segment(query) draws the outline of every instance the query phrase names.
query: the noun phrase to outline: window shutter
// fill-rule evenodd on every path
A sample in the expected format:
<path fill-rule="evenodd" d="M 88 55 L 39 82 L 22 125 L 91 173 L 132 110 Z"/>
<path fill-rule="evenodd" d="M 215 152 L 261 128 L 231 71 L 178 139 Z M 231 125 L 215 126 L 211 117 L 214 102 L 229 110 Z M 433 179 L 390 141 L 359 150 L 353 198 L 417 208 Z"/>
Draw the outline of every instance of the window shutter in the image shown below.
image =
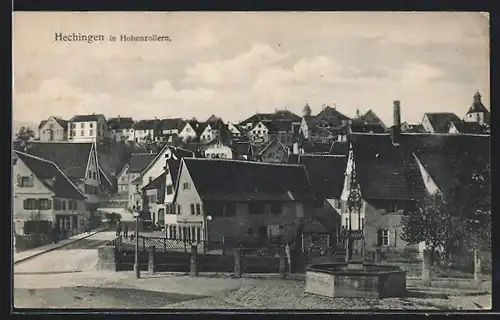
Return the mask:
<path fill-rule="evenodd" d="M 40 199 L 35 199 L 35 209 L 41 209 L 41 203 Z"/>
<path fill-rule="evenodd" d="M 52 209 L 52 202 L 49 198 L 47 201 L 47 209 Z"/>
<path fill-rule="evenodd" d="M 393 246 L 396 247 L 397 245 L 397 230 L 394 230 L 393 235 Z"/>
<path fill-rule="evenodd" d="M 23 202 L 23 208 L 25 209 L 29 209 L 28 206 L 28 199 L 24 199 Z"/>
<path fill-rule="evenodd" d="M 377 244 L 378 246 L 382 246 L 383 245 L 382 234 L 382 230 L 378 229 L 377 232 Z"/>

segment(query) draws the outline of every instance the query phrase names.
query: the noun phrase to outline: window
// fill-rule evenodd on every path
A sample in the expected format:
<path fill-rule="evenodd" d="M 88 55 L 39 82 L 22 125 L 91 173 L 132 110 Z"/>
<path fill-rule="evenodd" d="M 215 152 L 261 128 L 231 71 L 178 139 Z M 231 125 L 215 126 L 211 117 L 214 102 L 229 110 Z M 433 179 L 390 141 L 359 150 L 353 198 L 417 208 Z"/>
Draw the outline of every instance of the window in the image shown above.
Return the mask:
<path fill-rule="evenodd" d="M 125 177 L 122 177 L 121 180 L 123 183 L 125 181 Z"/>
<path fill-rule="evenodd" d="M 173 187 L 172 185 L 168 185 L 166 188 L 166 193 L 168 194 L 172 194 L 173 192 Z"/>
<path fill-rule="evenodd" d="M 280 214 L 282 211 L 281 203 L 275 202 L 274 202 L 270 204 L 271 213 L 276 214 Z"/>
<path fill-rule="evenodd" d="M 190 185 L 189 182 L 184 182 L 183 185 L 183 190 L 189 190 L 190 189 Z"/>
<path fill-rule="evenodd" d="M 54 210 L 59 210 L 60 208 L 60 200 L 58 199 L 54 199 Z"/>
<path fill-rule="evenodd" d="M 96 180 L 97 180 L 97 176 L 96 172 L 93 172 L 92 176 L 93 174 L 93 179 Z"/>
<path fill-rule="evenodd" d="M 378 241 L 377 241 L 379 246 L 389 246 L 389 230 L 385 229 L 379 229 L 378 232 Z"/>
<path fill-rule="evenodd" d="M 66 210 L 66 201 L 65 200 L 61 200 L 61 208 L 62 210 Z"/>
<path fill-rule="evenodd" d="M 52 129 L 54 128 L 54 124 L 49 124 L 49 128 Z"/>
<path fill-rule="evenodd" d="M 476 116 L 477 123 L 478 121 L 479 123 L 481 119 L 480 116 L 479 112 Z"/>
<path fill-rule="evenodd" d="M 83 129 L 85 127 L 83 122 L 82 124 L 81 122 L 81 127 L 80 125 L 81 129 Z M 82 131 L 82 132 L 83 132 L 84 131 Z M 82 133 L 82 135 L 83 135 L 83 134 Z"/>
<path fill-rule="evenodd" d="M 89 135 L 92 136 L 94 135 L 94 131 L 93 130 L 89 130 Z"/>
<path fill-rule="evenodd" d="M 153 181 L 153 177 L 149 177 L 149 182 L 152 182 Z"/>
<path fill-rule="evenodd" d="M 48 199 L 39 199 L 40 203 L 40 209 L 42 210 L 46 210 L 51 209 L 51 201 Z"/>
<path fill-rule="evenodd" d="M 361 218 L 361 228 L 363 231 L 364 227 L 364 218 Z"/>
<path fill-rule="evenodd" d="M 29 210 L 36 210 L 37 208 L 37 199 L 25 199 L 23 204 L 24 209 Z"/>
<path fill-rule="evenodd" d="M 71 136 L 76 136 L 76 130 L 71 130 Z"/>
<path fill-rule="evenodd" d="M 34 175 L 32 174 L 28 175 L 30 176 L 25 176 L 17 175 L 17 185 L 20 187 L 33 187 L 34 185 Z"/>
<path fill-rule="evenodd" d="M 179 205 L 177 205 L 178 212 L 177 212 L 180 216 L 181 212 L 181 206 Z"/>
<path fill-rule="evenodd" d="M 171 234 L 173 239 L 177 239 L 177 226 L 174 225 L 172 229 L 173 233 Z"/>
<path fill-rule="evenodd" d="M 72 210 L 73 208 L 73 201 L 68 201 L 68 210 Z"/>
<path fill-rule="evenodd" d="M 93 123 L 90 123 L 89 126 L 91 128 L 93 128 Z"/>
<path fill-rule="evenodd" d="M 84 136 L 84 130 L 81 130 L 81 134 L 79 135 Z"/>
<path fill-rule="evenodd" d="M 200 215 L 201 213 L 201 208 L 200 204 L 196 204 L 196 215 Z"/>
<path fill-rule="evenodd" d="M 195 205 L 193 204 L 190 205 L 191 209 L 191 215 L 195 215 Z"/>
<path fill-rule="evenodd" d="M 71 126 L 72 129 L 76 129 L 76 124 L 74 123 L 72 123 Z"/>
<path fill-rule="evenodd" d="M 198 240 L 200 240 L 196 238 L 196 229 L 198 228 L 192 227 L 191 228 L 191 239 L 195 241 Z"/>
<path fill-rule="evenodd" d="M 196 228 L 196 238 L 199 242 L 201 239 L 201 230 L 200 228 Z"/>
<path fill-rule="evenodd" d="M 249 205 L 249 213 L 252 214 L 260 214 L 264 213 L 264 207 L 263 203 L 255 202 L 251 202 Z"/>
<path fill-rule="evenodd" d="M 341 201 L 339 200 L 334 200 L 334 205 L 335 209 L 341 209 Z"/>

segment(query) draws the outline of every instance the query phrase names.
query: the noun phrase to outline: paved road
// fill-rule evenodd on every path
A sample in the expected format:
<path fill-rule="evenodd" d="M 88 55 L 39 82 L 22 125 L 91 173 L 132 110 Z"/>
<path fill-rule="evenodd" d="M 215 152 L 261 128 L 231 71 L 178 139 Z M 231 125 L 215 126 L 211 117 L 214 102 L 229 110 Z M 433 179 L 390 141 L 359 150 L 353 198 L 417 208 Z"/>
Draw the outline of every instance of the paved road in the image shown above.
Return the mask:
<path fill-rule="evenodd" d="M 77 272 L 91 270 L 95 269 L 97 262 L 97 248 L 110 240 L 114 239 L 115 235 L 113 232 L 101 232 L 83 240 L 79 240 L 74 243 L 53 251 L 48 252 L 24 262 L 19 263 L 14 266 L 14 274 L 40 274 L 63 273 Z"/>

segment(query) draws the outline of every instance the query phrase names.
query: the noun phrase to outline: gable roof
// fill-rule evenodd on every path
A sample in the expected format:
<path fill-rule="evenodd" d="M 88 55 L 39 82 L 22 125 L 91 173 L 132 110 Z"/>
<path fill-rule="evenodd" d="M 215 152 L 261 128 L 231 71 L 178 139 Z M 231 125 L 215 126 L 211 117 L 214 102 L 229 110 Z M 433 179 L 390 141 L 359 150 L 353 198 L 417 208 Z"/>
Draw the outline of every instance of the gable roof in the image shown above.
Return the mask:
<path fill-rule="evenodd" d="M 129 162 L 129 173 L 141 173 L 153 160 L 156 156 L 158 154 L 148 153 L 132 153 Z"/>
<path fill-rule="evenodd" d="M 136 130 L 154 130 L 159 122 L 158 120 L 154 119 L 150 120 L 141 120 L 136 122 L 133 127 Z"/>
<path fill-rule="evenodd" d="M 317 117 L 320 118 L 327 119 L 331 125 L 338 125 L 342 123 L 342 120 L 350 120 L 350 118 L 341 113 L 335 108 L 329 107 L 331 106 L 326 106 L 322 111 L 318 113 Z"/>
<path fill-rule="evenodd" d="M 68 121 L 57 117 L 49 117 L 49 119 L 41 121 L 38 128 L 40 129 L 42 127 L 47 123 L 50 118 L 54 118 L 57 123 L 63 128 L 63 130 L 67 131 L 68 129 Z"/>
<path fill-rule="evenodd" d="M 420 199 L 425 196 L 426 191 L 422 177 L 416 160 L 413 155 L 412 151 L 403 143 L 399 146 L 394 146 L 389 134 L 370 134 L 352 133 L 349 138 L 352 148 L 357 179 L 360 187 L 363 199 L 368 200 L 411 200 Z"/>
<path fill-rule="evenodd" d="M 234 160 L 185 158 L 181 162 L 181 174 L 187 169 L 197 191 L 203 201 L 314 201 L 314 195 L 304 167 L 299 165 L 274 164 Z M 174 201 L 178 191 L 176 187 L 176 193 Z"/>
<path fill-rule="evenodd" d="M 14 151 L 16 156 L 20 159 L 47 188 L 53 192 L 55 197 L 83 200 L 86 198 L 81 192 L 59 168 L 56 164 L 50 161 L 21 152 L 17 151 Z"/>
<path fill-rule="evenodd" d="M 349 145 L 347 142 L 341 141 L 333 141 L 329 152 L 332 155 L 347 155 L 349 150 Z"/>
<path fill-rule="evenodd" d="M 87 166 L 91 153 L 94 148 L 93 143 L 82 143 L 60 142 L 39 142 L 29 141 L 25 150 L 25 152 L 35 156 L 55 163 L 64 173 L 69 179 L 81 179 L 86 177 L 86 172 Z"/>
<path fill-rule="evenodd" d="M 301 148 L 302 148 L 304 153 L 312 153 L 316 154 L 318 153 L 322 154 L 329 153 L 331 148 L 331 143 L 313 142 L 305 141 L 307 142 L 304 142 Z"/>
<path fill-rule="evenodd" d="M 353 122 L 350 126 L 351 131 L 354 132 L 376 133 L 382 133 L 386 132 L 387 128 L 383 124 L 377 123 L 366 123 L 357 121 L 353 121 Z"/>
<path fill-rule="evenodd" d="M 98 121 L 101 117 L 105 119 L 104 115 L 102 114 L 92 114 L 90 115 L 76 115 L 72 117 L 69 121 L 70 122 L 83 122 Z"/>
<path fill-rule="evenodd" d="M 164 171 L 163 173 L 154 179 L 141 189 L 144 191 L 145 190 L 159 189 L 161 186 L 161 185 L 166 183 L 166 172 Z"/>
<path fill-rule="evenodd" d="M 304 165 L 306 169 L 312 186 L 317 199 L 323 199 L 327 198 L 331 199 L 335 198 L 339 198 L 342 192 L 344 181 L 344 177 L 347 161 L 347 156 L 325 155 L 299 155 L 298 159 L 298 163 Z"/>
<path fill-rule="evenodd" d="M 287 152 L 287 148 L 283 145 L 278 137 L 275 137 L 272 141 L 268 143 L 265 147 L 261 149 L 259 153 L 256 155 L 261 156 L 264 152 L 264 151 L 268 149 L 271 145 L 278 144 L 278 146 L 286 152 Z"/>
<path fill-rule="evenodd" d="M 160 127 L 160 130 L 174 130 L 179 129 L 179 128 L 181 125 L 183 120 L 180 118 L 167 118 L 169 119 L 165 119 L 161 120 L 159 127 Z"/>
<path fill-rule="evenodd" d="M 181 160 L 176 160 L 172 158 L 171 158 L 167 160 L 167 164 L 172 181 L 173 186 L 176 186 Z"/>
<path fill-rule="evenodd" d="M 245 126 L 248 122 L 254 124 L 260 122 L 282 121 L 293 122 L 301 122 L 301 117 L 292 112 L 288 110 L 277 110 L 273 113 L 257 113 L 244 120 L 237 125 L 241 126 Z"/>
<path fill-rule="evenodd" d="M 453 121 L 450 123 L 456 128 L 459 133 L 464 134 L 483 134 L 486 132 L 485 131 L 482 125 L 477 122 L 454 121 Z"/>
<path fill-rule="evenodd" d="M 108 121 L 108 126 L 111 130 L 122 129 L 129 129 L 133 128 L 134 124 L 134 120 L 130 117 L 118 117 L 116 118 L 109 118 Z"/>
<path fill-rule="evenodd" d="M 385 129 L 386 127 L 382 120 L 377 116 L 373 110 L 369 109 L 366 113 L 358 118 L 353 120 L 353 124 L 355 122 L 365 124 L 376 124 L 380 125 Z"/>
<path fill-rule="evenodd" d="M 276 120 L 265 124 L 269 131 L 267 132 L 269 133 L 288 132 L 292 132 L 292 122 L 290 121 L 286 121 Z"/>
<path fill-rule="evenodd" d="M 451 122 L 454 121 L 461 121 L 461 120 L 456 114 L 452 113 L 446 113 L 442 112 L 444 113 L 425 113 L 435 132 L 438 133 L 448 133 L 450 126 Z"/>

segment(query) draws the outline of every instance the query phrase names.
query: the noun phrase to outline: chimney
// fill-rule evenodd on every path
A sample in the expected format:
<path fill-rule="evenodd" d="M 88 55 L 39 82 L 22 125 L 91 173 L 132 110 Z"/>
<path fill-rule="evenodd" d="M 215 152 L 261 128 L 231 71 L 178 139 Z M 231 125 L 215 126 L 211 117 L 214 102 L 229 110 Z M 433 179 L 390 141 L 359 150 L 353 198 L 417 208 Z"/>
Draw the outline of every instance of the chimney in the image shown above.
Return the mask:
<path fill-rule="evenodd" d="M 393 145 L 398 146 L 400 142 L 401 128 L 401 118 L 400 101 L 394 101 L 393 106 L 394 104 L 393 111 L 393 124 L 391 128 L 391 138 Z"/>

